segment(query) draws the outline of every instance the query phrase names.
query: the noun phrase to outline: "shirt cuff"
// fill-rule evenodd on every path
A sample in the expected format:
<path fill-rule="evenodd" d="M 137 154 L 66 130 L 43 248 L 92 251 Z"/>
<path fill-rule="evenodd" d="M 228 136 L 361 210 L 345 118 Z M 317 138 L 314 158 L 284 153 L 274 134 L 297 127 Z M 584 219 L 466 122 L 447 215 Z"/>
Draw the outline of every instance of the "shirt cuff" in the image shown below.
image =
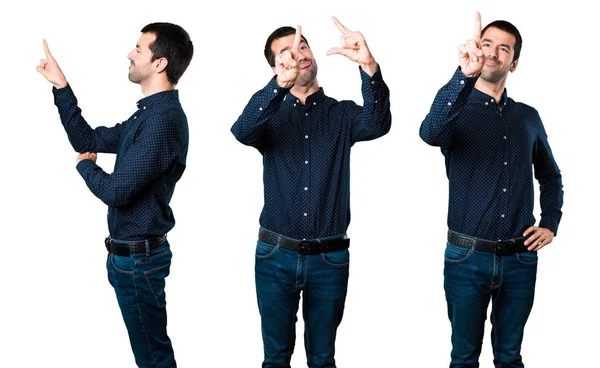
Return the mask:
<path fill-rule="evenodd" d="M 86 174 L 92 171 L 96 166 L 96 165 L 92 160 L 88 159 L 86 159 L 79 161 L 79 162 L 76 166 L 76 168 L 82 177 L 85 179 Z"/>
<path fill-rule="evenodd" d="M 76 102 L 76 98 L 73 91 L 72 90 L 70 85 L 68 83 L 68 85 L 62 88 L 58 89 L 54 86 L 53 85 L 52 90 L 54 97 L 54 101 L 56 106 L 60 106 L 71 103 L 71 102 L 75 100 Z"/>

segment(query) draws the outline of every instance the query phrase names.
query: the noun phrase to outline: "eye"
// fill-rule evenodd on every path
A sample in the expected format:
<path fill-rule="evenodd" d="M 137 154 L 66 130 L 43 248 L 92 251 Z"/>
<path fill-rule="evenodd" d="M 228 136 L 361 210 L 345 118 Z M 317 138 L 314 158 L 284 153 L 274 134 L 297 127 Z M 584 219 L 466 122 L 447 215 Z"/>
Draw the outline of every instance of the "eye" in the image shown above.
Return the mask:
<path fill-rule="evenodd" d="M 300 45 L 299 50 L 302 51 L 306 51 L 308 48 L 308 46 L 303 44 L 304 45 Z"/>
<path fill-rule="evenodd" d="M 488 43 L 484 43 L 483 42 L 482 47 L 488 47 L 491 45 Z"/>
<path fill-rule="evenodd" d="M 507 48 L 503 47 L 501 47 L 500 50 L 506 53 L 509 53 L 509 50 Z"/>

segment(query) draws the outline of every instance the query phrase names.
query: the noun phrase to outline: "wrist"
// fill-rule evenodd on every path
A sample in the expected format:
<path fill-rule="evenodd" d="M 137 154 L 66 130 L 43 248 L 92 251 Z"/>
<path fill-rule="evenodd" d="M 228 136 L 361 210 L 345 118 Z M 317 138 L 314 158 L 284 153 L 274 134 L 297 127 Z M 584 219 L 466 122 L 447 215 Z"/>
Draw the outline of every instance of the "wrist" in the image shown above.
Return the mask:
<path fill-rule="evenodd" d="M 379 67 L 378 63 L 373 59 L 369 62 L 364 64 L 362 63 L 361 62 L 360 66 L 365 73 L 372 77 L 377 71 L 378 71 Z"/>

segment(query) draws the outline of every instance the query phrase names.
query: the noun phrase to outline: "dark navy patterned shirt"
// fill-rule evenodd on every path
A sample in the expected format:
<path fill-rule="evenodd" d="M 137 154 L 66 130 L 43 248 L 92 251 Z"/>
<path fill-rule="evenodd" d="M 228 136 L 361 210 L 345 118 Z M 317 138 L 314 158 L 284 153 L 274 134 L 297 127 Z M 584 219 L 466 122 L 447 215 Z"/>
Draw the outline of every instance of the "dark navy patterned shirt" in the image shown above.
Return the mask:
<path fill-rule="evenodd" d="M 449 180 L 449 198 L 448 225 L 451 230 L 489 240 L 505 239 L 522 236 L 525 229 L 535 224 L 533 213 L 534 197 L 532 166 L 540 186 L 541 219 L 539 225 L 556 233 L 562 214 L 563 195 L 561 174 L 552 154 L 545 131 L 538 113 L 534 108 L 508 98 L 505 89 L 500 102 L 473 87 L 478 78 L 466 78 L 458 67 L 451 80 L 437 93 L 429 113 L 421 125 L 420 136 L 429 145 L 440 146 L 445 158 L 447 175 Z"/>
<path fill-rule="evenodd" d="M 92 129 L 83 118 L 75 96 L 71 88 L 69 86 L 59 89 L 53 88 L 53 92 L 63 126 L 74 149 L 78 152 L 117 153 L 113 174 L 108 174 L 90 160 L 83 160 L 78 163 L 77 168 L 90 190 L 108 206 L 108 226 L 111 237 L 122 240 L 139 240 L 162 236 L 174 227 L 175 220 L 169 204 L 177 181 L 181 178 L 185 168 L 188 148 L 188 130 L 187 119 L 180 104 L 177 90 L 159 92 L 139 100 L 137 104 L 138 109 L 129 119 L 113 127 L 99 127 Z"/>
<path fill-rule="evenodd" d="M 325 95 L 322 89 L 309 96 L 303 104 L 286 89 L 278 87 L 275 77 L 263 89 L 254 94 L 231 130 L 235 137 L 242 143 L 257 148 L 263 155 L 264 175 L 264 205 L 260 220 L 262 227 L 288 237 L 299 239 L 313 239 L 345 234 L 350 221 L 349 192 L 350 166 L 350 149 L 355 142 L 375 139 L 386 134 L 391 126 L 389 91 L 379 70 L 371 78 L 360 68 L 364 108 L 351 101 L 338 101 Z"/>

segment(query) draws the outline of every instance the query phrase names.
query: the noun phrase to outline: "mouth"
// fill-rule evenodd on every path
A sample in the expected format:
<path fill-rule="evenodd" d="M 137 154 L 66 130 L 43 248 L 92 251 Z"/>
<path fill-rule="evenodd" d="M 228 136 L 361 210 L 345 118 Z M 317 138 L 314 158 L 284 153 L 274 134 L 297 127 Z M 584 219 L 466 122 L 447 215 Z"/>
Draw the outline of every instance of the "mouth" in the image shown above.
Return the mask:
<path fill-rule="evenodd" d="M 306 61 L 300 64 L 300 68 L 301 70 L 304 69 L 308 68 L 312 63 L 310 61 Z"/>
<path fill-rule="evenodd" d="M 486 59 L 485 64 L 487 66 L 493 66 L 495 67 L 500 66 L 500 63 L 496 61 L 490 59 Z"/>

